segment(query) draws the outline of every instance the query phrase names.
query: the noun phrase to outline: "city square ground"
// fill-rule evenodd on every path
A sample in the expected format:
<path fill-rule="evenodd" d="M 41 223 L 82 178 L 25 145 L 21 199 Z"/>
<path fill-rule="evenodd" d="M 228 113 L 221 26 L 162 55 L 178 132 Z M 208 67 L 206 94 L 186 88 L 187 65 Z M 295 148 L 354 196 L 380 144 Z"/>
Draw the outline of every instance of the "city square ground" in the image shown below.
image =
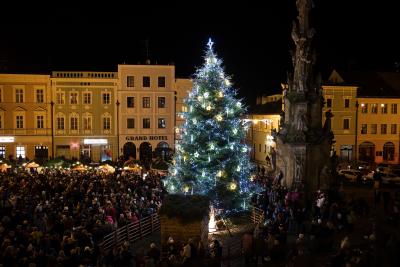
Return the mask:
<path fill-rule="evenodd" d="M 393 252 L 385 250 L 385 246 L 388 236 L 400 232 L 390 221 L 389 216 L 385 214 L 382 199 L 379 205 L 374 205 L 374 190 L 372 187 L 363 185 L 359 186 L 352 184 L 348 184 L 343 187 L 346 197 L 361 197 L 365 198 L 370 206 L 370 212 L 368 217 L 358 218 L 354 226 L 354 231 L 350 232 L 335 233 L 334 244 L 330 249 L 319 251 L 309 252 L 310 260 L 308 266 L 334 266 L 330 264 L 332 256 L 339 250 L 340 244 L 345 236 L 349 237 L 351 247 L 363 249 L 368 246 L 368 241 L 365 237 L 370 234 L 369 230 L 373 222 L 377 224 L 376 232 L 377 248 L 374 256 L 380 262 L 377 266 L 397 266 L 395 264 Z M 222 243 L 223 249 L 223 258 L 221 266 L 228 267 L 233 267 L 246 266 L 241 251 L 241 238 L 244 232 L 254 229 L 254 225 L 249 221 L 243 223 L 238 227 L 229 230 L 231 233 L 225 230 L 210 234 L 210 239 L 217 239 Z M 153 241 L 160 246 L 160 233 L 156 232 L 142 240 L 132 245 L 133 251 L 138 252 L 138 251 L 145 252 Z M 258 263 L 254 262 L 249 266 L 292 266 L 287 262 L 275 262 L 277 261 L 262 262 L 260 258 Z M 294 245 L 299 234 L 288 233 L 288 246 Z M 400 191 L 400 188 L 389 188 L 391 195 Z M 305 236 L 306 240 L 309 240 L 309 236 Z"/>

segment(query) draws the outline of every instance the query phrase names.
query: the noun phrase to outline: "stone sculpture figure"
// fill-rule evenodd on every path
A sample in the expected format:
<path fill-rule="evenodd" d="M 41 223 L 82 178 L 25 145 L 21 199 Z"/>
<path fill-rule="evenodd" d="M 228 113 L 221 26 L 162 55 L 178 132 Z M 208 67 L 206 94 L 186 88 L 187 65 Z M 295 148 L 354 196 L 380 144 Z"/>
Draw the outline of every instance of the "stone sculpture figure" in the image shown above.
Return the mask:
<path fill-rule="evenodd" d="M 298 116 L 296 124 L 296 130 L 301 131 L 307 131 L 308 129 L 308 120 L 305 112 L 303 111 L 305 110 L 301 110 L 298 115 Z"/>
<path fill-rule="evenodd" d="M 295 158 L 296 158 L 295 163 L 295 174 L 294 181 L 296 184 L 301 182 L 302 181 L 303 169 L 303 165 L 299 155 L 296 155 Z"/>
<path fill-rule="evenodd" d="M 331 119 L 334 115 L 332 113 L 330 109 L 325 112 L 325 118 L 326 118 L 323 128 L 324 131 L 327 132 L 331 131 Z"/>

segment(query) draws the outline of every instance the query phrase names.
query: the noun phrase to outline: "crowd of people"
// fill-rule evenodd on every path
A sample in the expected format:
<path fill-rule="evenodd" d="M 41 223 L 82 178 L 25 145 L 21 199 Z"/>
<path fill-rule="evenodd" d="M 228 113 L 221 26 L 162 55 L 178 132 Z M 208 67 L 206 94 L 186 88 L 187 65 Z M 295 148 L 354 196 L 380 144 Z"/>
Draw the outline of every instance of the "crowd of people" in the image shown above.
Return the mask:
<path fill-rule="evenodd" d="M 112 174 L 93 170 L 80 172 L 70 170 L 54 169 L 45 169 L 40 173 L 19 170 L 0 174 L 0 265 L 9 266 L 101 266 L 130 266 L 132 256 L 128 244 L 115 248 L 108 253 L 104 253 L 99 246 L 104 236 L 116 229 L 130 222 L 135 222 L 159 210 L 165 192 L 162 186 L 161 177 L 158 173 L 150 172 L 146 175 L 118 171 Z"/>

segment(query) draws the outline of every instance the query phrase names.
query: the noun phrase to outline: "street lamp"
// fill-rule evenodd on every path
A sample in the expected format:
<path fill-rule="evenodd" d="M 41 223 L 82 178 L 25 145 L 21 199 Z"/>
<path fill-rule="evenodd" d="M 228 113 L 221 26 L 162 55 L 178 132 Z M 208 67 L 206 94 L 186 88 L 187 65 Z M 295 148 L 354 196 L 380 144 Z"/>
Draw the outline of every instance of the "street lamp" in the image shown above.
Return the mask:
<path fill-rule="evenodd" d="M 120 132 L 119 127 L 119 107 L 120 103 L 117 99 L 116 103 L 117 111 L 117 130 L 116 128 L 117 132 L 117 162 L 119 158 L 120 157 L 119 142 L 119 130 Z"/>

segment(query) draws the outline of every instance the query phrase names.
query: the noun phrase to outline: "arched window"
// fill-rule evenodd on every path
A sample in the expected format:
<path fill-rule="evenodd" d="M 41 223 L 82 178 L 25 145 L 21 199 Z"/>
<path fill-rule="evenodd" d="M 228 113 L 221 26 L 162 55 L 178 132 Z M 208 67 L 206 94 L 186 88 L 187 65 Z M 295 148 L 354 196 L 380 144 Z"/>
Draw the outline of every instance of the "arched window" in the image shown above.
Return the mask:
<path fill-rule="evenodd" d="M 395 145 L 391 142 L 386 142 L 383 147 L 383 160 L 386 161 L 393 161 L 394 159 L 395 149 Z"/>
<path fill-rule="evenodd" d="M 70 121 L 69 119 L 70 124 L 69 126 L 71 131 L 77 131 L 79 128 L 79 115 L 76 113 L 71 113 L 70 116 Z"/>
<path fill-rule="evenodd" d="M 60 112 L 61 113 L 57 113 L 56 118 L 56 126 L 57 130 L 61 130 L 61 131 L 65 129 L 65 116 L 64 114 Z"/>
<path fill-rule="evenodd" d="M 84 113 L 82 117 L 83 117 L 83 130 L 86 131 L 91 131 L 92 129 L 92 114 L 90 113 Z"/>
<path fill-rule="evenodd" d="M 102 129 L 107 131 L 111 130 L 111 115 L 108 113 L 104 113 L 102 116 Z"/>

